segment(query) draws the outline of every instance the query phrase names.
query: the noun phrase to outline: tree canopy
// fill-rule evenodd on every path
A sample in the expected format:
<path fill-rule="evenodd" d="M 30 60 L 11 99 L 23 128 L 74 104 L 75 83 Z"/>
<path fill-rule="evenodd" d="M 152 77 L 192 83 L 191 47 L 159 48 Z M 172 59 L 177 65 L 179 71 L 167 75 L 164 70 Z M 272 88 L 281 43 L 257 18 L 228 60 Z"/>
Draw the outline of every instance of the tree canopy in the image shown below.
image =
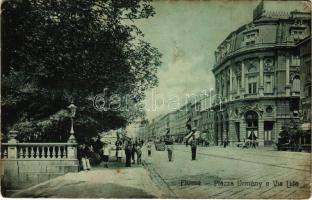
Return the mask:
<path fill-rule="evenodd" d="M 147 42 L 143 40 L 144 35 L 132 22 L 138 19 L 144 19 L 154 16 L 155 12 L 149 0 L 74 0 L 12 0 L 3 2 L 1 13 L 2 21 L 2 72 L 1 76 L 2 101 L 1 105 L 2 113 L 2 133 L 6 134 L 10 130 L 19 130 L 19 139 L 23 141 L 66 141 L 69 135 L 70 121 L 66 108 L 72 100 L 77 107 L 77 112 L 74 122 L 76 138 L 81 142 L 90 137 L 94 136 L 100 131 L 124 127 L 138 118 L 144 118 L 144 112 L 141 105 L 146 89 L 156 86 L 158 82 L 156 74 L 161 62 L 161 53 Z M 97 94 L 102 94 L 105 88 L 108 98 L 114 95 L 120 97 L 119 101 L 123 102 L 121 108 L 101 111 L 95 109 L 92 101 Z M 108 104 L 108 101 L 102 103 Z"/>

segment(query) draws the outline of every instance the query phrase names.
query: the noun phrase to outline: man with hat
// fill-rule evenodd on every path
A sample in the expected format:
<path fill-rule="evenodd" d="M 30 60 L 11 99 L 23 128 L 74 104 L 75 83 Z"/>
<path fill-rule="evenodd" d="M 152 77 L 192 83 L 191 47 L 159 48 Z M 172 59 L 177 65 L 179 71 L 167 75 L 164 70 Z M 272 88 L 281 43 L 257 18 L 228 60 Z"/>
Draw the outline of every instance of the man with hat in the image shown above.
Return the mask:
<path fill-rule="evenodd" d="M 191 147 L 192 156 L 192 160 L 196 160 L 196 151 L 198 142 L 197 139 L 198 138 L 200 133 L 198 132 L 196 127 L 193 127 L 191 136 L 188 141 L 188 142 Z"/>

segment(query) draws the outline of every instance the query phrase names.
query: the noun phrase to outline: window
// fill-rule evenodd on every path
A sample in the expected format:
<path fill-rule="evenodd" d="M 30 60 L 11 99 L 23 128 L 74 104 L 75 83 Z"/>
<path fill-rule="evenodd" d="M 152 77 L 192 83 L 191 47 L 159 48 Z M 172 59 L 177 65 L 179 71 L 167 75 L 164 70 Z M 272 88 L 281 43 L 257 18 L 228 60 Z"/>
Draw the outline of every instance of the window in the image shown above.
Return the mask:
<path fill-rule="evenodd" d="M 267 141 L 271 141 L 272 140 L 271 136 L 271 132 L 273 131 L 269 130 L 267 131 L 266 129 L 264 132 L 264 140 Z"/>
<path fill-rule="evenodd" d="M 299 27 L 295 29 L 293 29 L 291 30 L 291 34 L 295 42 L 300 40 L 306 37 L 306 32 L 305 34 L 306 30 L 305 32 L 306 28 L 304 27 Z"/>
<path fill-rule="evenodd" d="M 265 80 L 264 91 L 266 93 L 273 93 L 273 76 L 271 75 L 267 75 L 263 78 L 265 79 L 264 82 Z"/>
<path fill-rule="evenodd" d="M 257 92 L 257 83 L 250 83 L 249 82 L 248 87 L 249 94 L 256 94 Z"/>
<path fill-rule="evenodd" d="M 245 40 L 245 44 L 246 46 L 250 45 L 254 45 L 256 41 L 257 35 L 258 37 L 258 32 L 252 31 L 254 32 L 248 33 L 246 33 L 244 40 Z"/>
<path fill-rule="evenodd" d="M 257 76 L 249 76 L 248 79 L 248 94 L 257 94 Z"/>
<path fill-rule="evenodd" d="M 290 62 L 291 60 L 290 65 L 295 66 L 300 66 L 300 60 L 299 56 L 293 56 L 295 55 L 292 56 Z"/>
<path fill-rule="evenodd" d="M 268 145 L 272 143 L 269 141 L 272 141 L 272 132 L 274 124 L 274 122 L 270 121 L 265 121 L 264 124 L 264 138 L 265 146 L 266 144 Z"/>
<path fill-rule="evenodd" d="M 272 85 L 270 81 L 267 81 L 265 85 L 265 92 L 272 92 L 272 88 L 271 85 Z"/>
<path fill-rule="evenodd" d="M 253 41 L 246 42 L 246 45 L 254 45 L 255 43 L 254 39 Z"/>
<path fill-rule="evenodd" d="M 292 91 L 295 92 L 300 92 L 300 77 L 299 76 L 295 76 L 293 79 L 292 84 Z"/>
<path fill-rule="evenodd" d="M 273 109 L 272 106 L 267 106 L 266 109 L 267 114 L 268 113 L 272 113 Z"/>

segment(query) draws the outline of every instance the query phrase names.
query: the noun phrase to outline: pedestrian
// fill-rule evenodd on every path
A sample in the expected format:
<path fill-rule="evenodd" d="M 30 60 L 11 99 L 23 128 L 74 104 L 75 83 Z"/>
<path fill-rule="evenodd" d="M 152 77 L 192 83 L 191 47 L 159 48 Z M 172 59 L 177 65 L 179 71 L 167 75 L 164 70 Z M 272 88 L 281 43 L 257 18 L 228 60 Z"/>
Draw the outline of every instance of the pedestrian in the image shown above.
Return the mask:
<path fill-rule="evenodd" d="M 166 148 L 167 146 L 168 156 L 169 162 L 173 161 L 172 160 L 173 152 L 173 139 L 171 135 L 170 137 L 170 130 L 171 129 L 167 128 L 167 132 L 164 140 L 165 142 Z"/>
<path fill-rule="evenodd" d="M 132 142 L 130 137 L 126 143 L 125 147 L 126 161 L 126 167 L 131 167 L 131 163 L 132 149 L 133 147 Z"/>
<path fill-rule="evenodd" d="M 208 139 L 204 140 L 206 141 L 206 147 L 209 147 L 209 143 L 210 144 Z"/>
<path fill-rule="evenodd" d="M 95 152 L 96 153 L 101 154 L 101 151 L 103 147 L 103 141 L 102 143 L 101 138 L 98 134 L 96 141 L 94 141 L 92 145 Z"/>
<path fill-rule="evenodd" d="M 256 138 L 257 138 L 254 132 L 255 131 L 251 131 L 251 147 L 256 149 Z"/>
<path fill-rule="evenodd" d="M 224 149 L 225 148 L 226 148 L 228 144 L 228 138 L 226 136 L 223 142 Z"/>
<path fill-rule="evenodd" d="M 192 136 L 189 143 L 191 147 L 192 156 L 192 160 L 196 160 L 196 154 L 197 144 L 197 140 L 195 134 L 192 134 Z"/>
<path fill-rule="evenodd" d="M 123 145 L 123 141 L 122 143 L 121 139 L 118 139 L 115 144 L 116 146 L 116 153 L 117 161 L 121 162 L 122 154 L 123 149 L 122 151 L 123 148 L 122 147 Z"/>
<path fill-rule="evenodd" d="M 140 140 L 141 146 L 141 148 L 144 144 L 144 140 L 142 139 Z"/>
<path fill-rule="evenodd" d="M 136 151 L 137 141 L 136 141 L 132 143 L 132 152 L 131 156 L 132 160 L 132 164 L 135 164 L 135 155 Z"/>
<path fill-rule="evenodd" d="M 243 143 L 242 149 L 246 148 L 247 150 L 248 148 L 248 144 L 246 138 L 245 140 L 244 138 Z"/>
<path fill-rule="evenodd" d="M 103 149 L 102 153 L 103 151 L 103 157 L 104 165 L 107 169 L 108 168 L 108 164 L 110 152 L 111 148 L 110 150 L 110 145 L 106 142 L 105 141 L 103 145 Z"/>
<path fill-rule="evenodd" d="M 141 151 L 142 146 L 141 145 L 137 145 L 136 148 L 137 159 L 137 163 L 138 165 L 142 164 L 141 160 L 142 150 Z"/>
<path fill-rule="evenodd" d="M 255 139 L 252 139 L 251 143 L 252 147 L 252 148 L 256 149 L 256 143 Z"/>
<path fill-rule="evenodd" d="M 83 170 L 85 171 L 89 171 L 91 168 L 90 162 L 88 156 L 89 158 L 90 150 L 87 145 L 83 144 L 78 146 L 78 159 L 80 159 L 81 165 Z"/>
<path fill-rule="evenodd" d="M 148 157 L 151 157 L 151 154 L 152 142 L 150 139 L 148 143 L 147 143 Z"/>

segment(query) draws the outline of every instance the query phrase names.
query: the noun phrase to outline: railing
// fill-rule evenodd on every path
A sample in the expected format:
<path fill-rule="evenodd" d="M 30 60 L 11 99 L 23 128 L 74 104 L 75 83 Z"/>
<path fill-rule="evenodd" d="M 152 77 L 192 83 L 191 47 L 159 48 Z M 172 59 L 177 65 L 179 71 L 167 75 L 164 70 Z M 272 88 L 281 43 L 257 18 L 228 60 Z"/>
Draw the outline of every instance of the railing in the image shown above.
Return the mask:
<path fill-rule="evenodd" d="M 1 159 L 34 159 L 38 160 L 51 159 L 76 159 L 76 144 L 74 143 L 3 143 L 1 144 L 1 148 L 0 155 Z"/>

